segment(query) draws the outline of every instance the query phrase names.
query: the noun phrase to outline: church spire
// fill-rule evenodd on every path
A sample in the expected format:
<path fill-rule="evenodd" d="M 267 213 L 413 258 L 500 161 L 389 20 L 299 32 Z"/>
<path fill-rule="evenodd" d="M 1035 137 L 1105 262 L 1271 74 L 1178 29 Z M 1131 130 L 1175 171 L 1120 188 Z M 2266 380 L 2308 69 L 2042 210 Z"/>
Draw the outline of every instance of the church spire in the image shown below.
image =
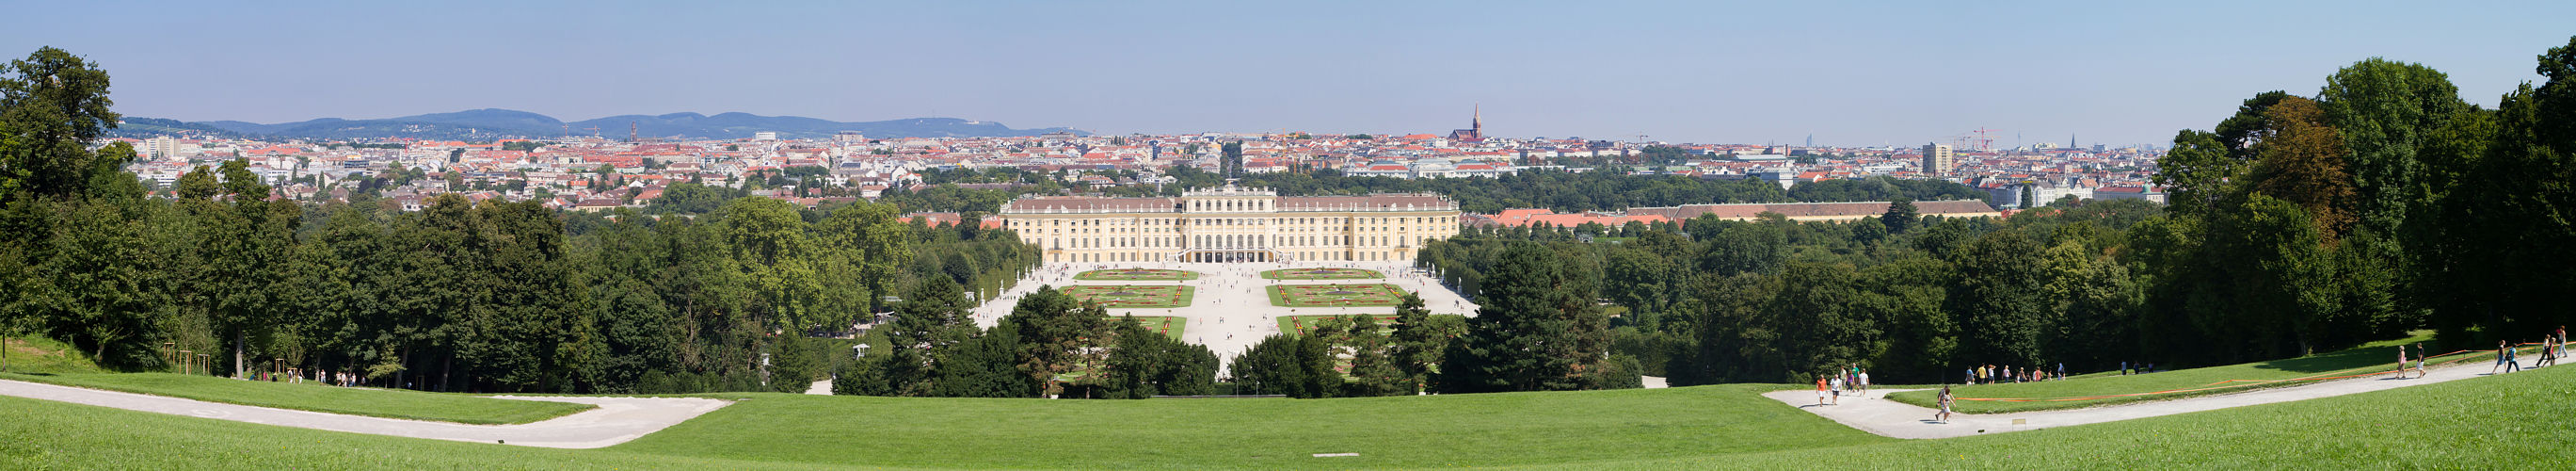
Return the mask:
<path fill-rule="evenodd" d="M 1473 109 L 1474 111 L 1471 120 L 1471 129 L 1472 129 L 1481 133 L 1481 106 L 1478 102 Z"/>

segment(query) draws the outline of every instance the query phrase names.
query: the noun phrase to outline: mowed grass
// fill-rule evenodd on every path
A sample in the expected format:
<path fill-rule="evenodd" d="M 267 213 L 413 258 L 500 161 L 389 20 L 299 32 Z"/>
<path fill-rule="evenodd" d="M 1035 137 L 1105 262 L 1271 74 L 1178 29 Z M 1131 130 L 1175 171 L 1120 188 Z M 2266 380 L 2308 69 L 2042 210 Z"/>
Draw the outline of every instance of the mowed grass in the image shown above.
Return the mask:
<path fill-rule="evenodd" d="M 940 468 L 1420 468 L 1453 466 L 1606 469 L 1803 469 L 1829 467 L 1868 469 L 2430 469 L 2551 467 L 2576 460 L 2576 429 L 2563 422 L 2576 414 L 2576 369 L 2545 368 L 2535 371 L 2320 399 L 2080 426 L 1950 439 L 1902 441 L 1867 435 L 1757 395 L 1792 385 L 1728 385 L 1671 389 L 1318 400 L 1190 400 L 1088 401 L 914 399 L 749 394 L 715 395 L 744 401 L 631 443 L 600 450 L 561 450 L 346 434 L 0 397 L 0 469 L 804 469 L 933 467 Z M 1361 453 L 1357 458 L 1314 458 L 1322 450 Z"/>
<path fill-rule="evenodd" d="M 0 349 L 5 349 L 5 357 L 0 359 L 0 372 L 62 374 L 102 373 L 108 372 L 65 343 L 41 337 L 10 336 L 5 343 L 0 343 Z"/>
<path fill-rule="evenodd" d="M 0 396 L 0 463 L 0 469 L 190 469 L 406 469 L 811 469 L 813 464 L 760 463 L 709 458 L 627 454 L 594 450 L 561 450 L 505 445 L 391 437 L 284 427 Z"/>
<path fill-rule="evenodd" d="M 1729 468 L 1734 469 L 1810 469 L 1825 463 L 1858 465 L 1862 469 L 2478 469 L 2559 468 L 2576 461 L 2576 428 L 2567 423 L 2576 413 L 2576 368 L 2550 367 L 2530 372 L 2469 379 L 2343 396 L 2061 428 L 1936 440 L 1918 440 L 1850 447 L 1586 464 L 1581 467 L 1603 469 Z"/>
<path fill-rule="evenodd" d="M 758 395 L 723 396 L 747 400 L 609 450 L 624 452 L 790 463 L 972 468 L 1334 468 L 1484 466 L 1682 456 L 1890 442 L 1757 395 L 1779 385 L 1726 385 L 1678 389 L 1297 400 L 1289 399 L 1086 400 L 958 399 Z M 1316 458 L 1316 453 L 1359 453 L 1358 457 Z"/>
<path fill-rule="evenodd" d="M 1187 319 L 1182 317 L 1160 316 L 1133 316 L 1137 323 L 1148 330 L 1162 334 L 1175 341 L 1181 340 Z"/>
<path fill-rule="evenodd" d="M 2081 400 L 2025 402 L 1961 400 L 1954 402 L 1954 411 L 1971 414 L 2005 413 L 2080 408 L 2238 392 L 2262 388 L 2313 384 L 2309 381 L 2259 382 L 2303 378 L 2328 377 L 2385 372 L 2395 367 L 2397 345 L 2408 345 L 2429 340 L 2429 333 L 2414 337 L 2370 343 L 2351 349 L 2298 358 L 2122 376 L 2115 372 L 2091 374 L 2053 381 L 1957 386 L 1952 391 L 1961 398 L 2050 399 L 2215 388 L 2197 391 Z M 1900 392 L 1888 396 L 1899 402 L 1934 408 L 1937 390 Z M 2491 354 L 2474 353 L 2435 358 L 2435 364 L 2493 358 Z"/>
<path fill-rule="evenodd" d="M 514 424 L 534 422 L 596 408 L 586 404 L 498 399 L 456 394 L 365 388 L 347 388 L 308 383 L 282 383 L 238 380 L 208 376 L 161 373 L 131 373 L 123 374 L 0 375 L 0 379 L 8 379 L 105 390 L 193 399 L 202 401 L 389 418 L 480 424 Z"/>

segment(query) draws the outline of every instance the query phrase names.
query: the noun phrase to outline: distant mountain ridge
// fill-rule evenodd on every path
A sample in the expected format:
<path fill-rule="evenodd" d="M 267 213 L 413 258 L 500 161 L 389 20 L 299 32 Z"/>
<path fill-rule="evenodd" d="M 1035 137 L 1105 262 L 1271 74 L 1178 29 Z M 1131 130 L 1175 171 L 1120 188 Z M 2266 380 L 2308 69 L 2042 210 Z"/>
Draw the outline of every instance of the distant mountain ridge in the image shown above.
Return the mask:
<path fill-rule="evenodd" d="M 630 130 L 643 137 L 718 139 L 750 138 L 757 132 L 777 132 L 781 138 L 828 138 L 842 131 L 855 131 L 872 138 L 936 137 L 992 137 L 1031 136 L 1061 131 L 1088 136 L 1086 131 L 1060 127 L 1015 130 L 1000 123 L 949 118 L 918 118 L 864 122 L 841 122 L 799 116 L 763 116 L 734 111 L 711 116 L 690 112 L 655 115 L 621 115 L 567 123 L 546 115 L 522 111 L 492 108 L 387 118 L 359 120 L 324 118 L 293 122 L 265 124 L 236 121 L 183 122 L 156 118 L 128 118 L 129 123 L 153 123 L 135 131 L 157 135 L 191 131 L 219 130 L 239 135 L 326 140 L 383 138 L 466 139 L 517 138 L 547 138 L 596 135 L 624 139 Z"/>

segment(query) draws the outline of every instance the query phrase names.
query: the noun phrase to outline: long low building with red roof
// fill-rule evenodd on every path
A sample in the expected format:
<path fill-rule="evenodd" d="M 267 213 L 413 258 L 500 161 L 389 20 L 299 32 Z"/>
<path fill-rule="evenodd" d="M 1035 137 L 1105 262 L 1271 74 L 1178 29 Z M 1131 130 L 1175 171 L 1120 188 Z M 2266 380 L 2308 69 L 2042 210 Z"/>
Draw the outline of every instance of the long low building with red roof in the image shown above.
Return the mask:
<path fill-rule="evenodd" d="M 1508 209 L 1493 215 L 1465 215 L 1465 221 L 1472 225 L 1518 227 L 1542 223 L 1554 227 L 1572 227 L 1591 221 L 1615 228 L 1632 221 L 1646 223 L 1669 221 L 1684 222 L 1703 216 L 1712 216 L 1720 219 L 1743 221 L 1758 219 L 1763 213 L 1775 213 L 1794 221 L 1848 221 L 1885 214 L 1891 202 L 1874 202 L 1743 204 L 1711 204 L 1631 208 L 1623 212 L 1591 212 L 1576 214 L 1560 214 L 1544 209 Z M 2001 216 L 2000 212 L 1982 201 L 1913 201 L 1918 214 L 1925 216 L 1964 217 Z"/>

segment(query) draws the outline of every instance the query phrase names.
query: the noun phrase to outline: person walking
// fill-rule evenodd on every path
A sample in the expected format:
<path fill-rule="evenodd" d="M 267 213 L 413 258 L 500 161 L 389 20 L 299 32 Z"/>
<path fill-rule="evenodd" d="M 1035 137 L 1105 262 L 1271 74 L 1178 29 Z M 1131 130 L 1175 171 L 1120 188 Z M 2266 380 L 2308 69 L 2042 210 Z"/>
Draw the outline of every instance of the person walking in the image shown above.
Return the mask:
<path fill-rule="evenodd" d="M 2503 369 L 2506 364 L 2512 361 L 2510 358 L 2510 347 L 2507 341 L 2500 340 L 2498 350 L 2496 350 L 2496 362 L 2491 368 L 2490 374 L 2494 374 Z"/>
<path fill-rule="evenodd" d="M 2415 370 L 2419 379 L 2427 374 L 2426 367 L 2427 361 L 2429 357 L 2428 352 L 2420 341 L 2415 344 L 2417 350 Z"/>
<path fill-rule="evenodd" d="M 1863 398 L 1866 398 L 1870 385 L 1870 380 L 1868 372 L 1866 370 L 1862 370 L 1858 373 L 1859 387 Z"/>
<path fill-rule="evenodd" d="M 1832 393 L 1832 404 L 1838 405 L 1839 401 L 1839 397 L 1842 393 L 1844 386 L 1843 380 L 1838 376 L 1834 376 L 1829 378 L 1829 387 Z"/>
<path fill-rule="evenodd" d="M 1952 407 L 1955 399 L 1950 386 L 1944 385 L 1936 401 L 1939 409 L 1936 415 L 1936 420 L 1944 424 L 1948 424 L 1952 413 Z"/>
<path fill-rule="evenodd" d="M 1817 406 L 1826 406 L 1829 395 L 1829 389 L 1828 378 L 1820 377 L 1816 379 Z"/>
<path fill-rule="evenodd" d="M 2400 345 L 2397 349 L 2398 360 L 2394 369 L 2395 379 L 2406 379 L 2407 365 L 2408 358 L 2406 346 Z"/>

